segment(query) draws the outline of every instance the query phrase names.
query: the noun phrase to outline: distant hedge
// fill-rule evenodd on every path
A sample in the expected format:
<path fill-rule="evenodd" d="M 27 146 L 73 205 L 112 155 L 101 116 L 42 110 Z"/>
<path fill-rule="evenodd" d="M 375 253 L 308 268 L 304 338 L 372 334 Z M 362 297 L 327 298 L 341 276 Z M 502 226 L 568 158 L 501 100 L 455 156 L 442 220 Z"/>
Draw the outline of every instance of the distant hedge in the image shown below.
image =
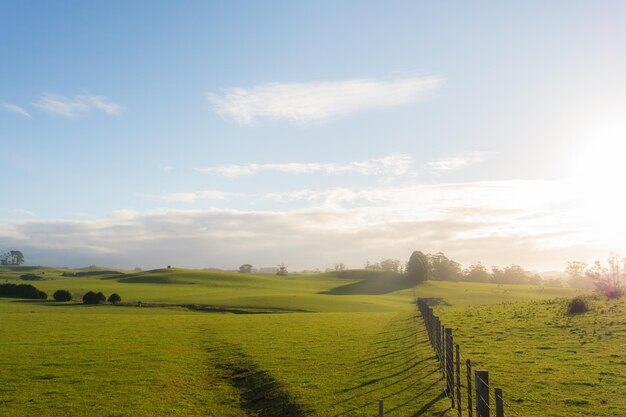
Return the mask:
<path fill-rule="evenodd" d="M 48 295 L 44 292 L 29 284 L 12 284 L 9 283 L 5 284 L 0 284 L 0 297 L 22 298 L 25 299 L 42 299 L 44 300 L 48 298 Z"/>
<path fill-rule="evenodd" d="M 43 277 L 39 275 L 33 274 L 22 274 L 24 275 L 20 275 L 20 279 L 24 280 L 33 281 L 39 281 L 43 280 Z"/>
<path fill-rule="evenodd" d="M 71 301 L 72 299 L 72 295 L 69 291 L 65 290 L 57 290 L 53 295 L 54 300 L 62 302 Z"/>
<path fill-rule="evenodd" d="M 90 291 L 83 295 L 83 303 L 86 304 L 103 304 L 106 302 L 106 298 L 104 294 L 101 292 L 96 293 L 92 291 Z"/>

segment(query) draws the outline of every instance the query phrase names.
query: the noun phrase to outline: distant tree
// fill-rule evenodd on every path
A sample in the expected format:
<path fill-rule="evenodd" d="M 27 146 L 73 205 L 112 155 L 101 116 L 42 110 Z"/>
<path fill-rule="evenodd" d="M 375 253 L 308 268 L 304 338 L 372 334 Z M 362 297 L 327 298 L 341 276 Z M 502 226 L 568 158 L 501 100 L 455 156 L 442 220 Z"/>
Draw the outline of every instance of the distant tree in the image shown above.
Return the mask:
<path fill-rule="evenodd" d="M 116 293 L 114 293 L 110 295 L 107 301 L 112 304 L 119 304 L 122 300 L 120 296 Z"/>
<path fill-rule="evenodd" d="M 594 283 L 585 272 L 587 269 L 587 263 L 583 261 L 572 261 L 568 262 L 565 270 L 569 277 L 568 283 L 570 287 L 576 288 L 593 289 L 594 287 Z"/>
<path fill-rule="evenodd" d="M 428 258 L 420 251 L 414 251 L 410 257 L 407 266 L 407 274 L 412 283 L 416 285 L 426 281 L 430 278 L 430 268 L 428 262 Z"/>
<path fill-rule="evenodd" d="M 135 266 L 134 271 L 142 271 L 142 268 L 140 267 L 136 267 Z"/>
<path fill-rule="evenodd" d="M 86 304 L 103 304 L 106 302 L 106 298 L 102 292 L 100 292 L 96 293 L 92 291 L 88 291 L 87 293 L 83 295 L 83 303 Z"/>
<path fill-rule="evenodd" d="M 239 267 L 239 273 L 251 273 L 252 269 L 253 266 L 250 264 L 244 264 Z"/>
<path fill-rule="evenodd" d="M 28 299 L 42 299 L 44 300 L 48 298 L 48 295 L 44 292 L 29 284 L 17 284 L 8 283 L 4 284 L 0 284 L 0 297 L 8 297 Z"/>
<path fill-rule="evenodd" d="M 346 269 L 345 264 L 341 262 L 337 263 L 335 263 L 334 270 L 337 271 L 341 271 Z"/>
<path fill-rule="evenodd" d="M 12 250 L 4 254 L 0 255 L 0 265 L 5 265 L 18 266 L 24 264 L 24 256 L 22 252 L 17 250 Z"/>
<path fill-rule="evenodd" d="M 278 270 L 275 275 L 284 276 L 288 275 L 287 265 L 284 264 L 284 263 L 280 263 L 278 267 Z"/>
<path fill-rule="evenodd" d="M 599 261 L 595 261 L 593 266 L 585 271 L 587 277 L 593 281 L 596 288 L 596 291 L 604 295 L 608 298 L 616 298 L 621 297 L 624 293 L 624 289 L 626 281 L 626 259 L 620 259 L 619 255 L 612 253 L 607 262 L 607 267 L 603 266 Z"/>
<path fill-rule="evenodd" d="M 433 280 L 446 281 L 456 281 L 460 279 L 462 275 L 461 267 L 459 263 L 450 259 L 444 254 L 441 251 L 436 253 L 427 255 L 431 269 L 432 277 Z"/>
<path fill-rule="evenodd" d="M 541 278 L 536 274 L 532 274 L 519 265 L 514 264 L 502 269 L 496 266 L 492 267 L 492 282 L 500 284 L 532 284 L 536 285 L 541 282 Z"/>
<path fill-rule="evenodd" d="M 466 281 L 477 282 L 487 282 L 491 281 L 491 275 L 485 266 L 481 262 L 477 262 L 467 267 L 463 272 L 464 278 Z"/>
<path fill-rule="evenodd" d="M 396 259 L 391 259 L 387 258 L 389 259 L 384 259 L 380 261 L 379 266 L 380 264 L 380 270 L 388 272 L 399 272 L 401 263 L 401 261 Z"/>
<path fill-rule="evenodd" d="M 70 301 L 72 300 L 72 296 L 70 292 L 66 290 L 57 290 L 53 295 L 54 300 L 62 302 Z"/>

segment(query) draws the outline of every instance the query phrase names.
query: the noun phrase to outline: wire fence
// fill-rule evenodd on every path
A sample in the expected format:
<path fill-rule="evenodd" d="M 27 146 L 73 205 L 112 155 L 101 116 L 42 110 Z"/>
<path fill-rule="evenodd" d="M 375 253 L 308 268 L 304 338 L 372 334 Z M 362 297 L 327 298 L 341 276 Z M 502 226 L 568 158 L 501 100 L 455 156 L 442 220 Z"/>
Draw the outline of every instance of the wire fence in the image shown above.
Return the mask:
<path fill-rule="evenodd" d="M 442 376 L 446 383 L 446 393 L 451 402 L 451 408 L 456 409 L 458 417 L 491 417 L 493 410 L 495 417 L 504 417 L 505 413 L 509 416 L 522 417 L 520 413 L 505 400 L 502 388 L 489 383 L 489 373 L 485 370 L 473 370 L 471 359 L 466 359 L 465 363 L 466 373 L 466 382 L 462 384 L 461 365 L 461 349 L 459 345 L 454 343 L 453 330 L 442 324 L 440 318 L 434 314 L 433 310 L 426 299 L 417 298 L 417 306 L 423 318 L 429 339 L 439 363 Z"/>

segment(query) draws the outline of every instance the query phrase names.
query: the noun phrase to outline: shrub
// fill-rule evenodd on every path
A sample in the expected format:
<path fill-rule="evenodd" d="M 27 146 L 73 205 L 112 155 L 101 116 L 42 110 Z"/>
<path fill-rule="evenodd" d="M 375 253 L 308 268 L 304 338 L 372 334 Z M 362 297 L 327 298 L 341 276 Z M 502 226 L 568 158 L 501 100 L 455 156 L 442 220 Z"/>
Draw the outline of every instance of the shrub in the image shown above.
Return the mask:
<path fill-rule="evenodd" d="M 567 314 L 575 314 L 584 313 L 590 310 L 589 302 L 587 298 L 581 296 L 577 296 L 570 300 L 567 304 Z"/>
<path fill-rule="evenodd" d="M 53 295 L 54 300 L 62 302 L 70 301 L 72 300 L 72 296 L 70 292 L 66 290 L 57 290 Z"/>
<path fill-rule="evenodd" d="M 106 302 L 106 298 L 102 292 L 100 292 L 96 293 L 92 291 L 88 291 L 83 297 L 83 303 L 86 304 L 103 304 Z"/>
<path fill-rule="evenodd" d="M 43 277 L 40 276 L 35 274 L 24 274 L 20 276 L 20 279 L 30 281 L 39 281 L 43 280 Z"/>
<path fill-rule="evenodd" d="M 48 295 L 44 292 L 39 290 L 35 287 L 29 284 L 0 284 L 0 297 L 7 297 L 29 299 L 47 299 Z"/>
<path fill-rule="evenodd" d="M 112 304 L 117 304 L 121 302 L 122 300 L 120 296 L 116 293 L 113 293 L 108 299 L 107 301 Z"/>

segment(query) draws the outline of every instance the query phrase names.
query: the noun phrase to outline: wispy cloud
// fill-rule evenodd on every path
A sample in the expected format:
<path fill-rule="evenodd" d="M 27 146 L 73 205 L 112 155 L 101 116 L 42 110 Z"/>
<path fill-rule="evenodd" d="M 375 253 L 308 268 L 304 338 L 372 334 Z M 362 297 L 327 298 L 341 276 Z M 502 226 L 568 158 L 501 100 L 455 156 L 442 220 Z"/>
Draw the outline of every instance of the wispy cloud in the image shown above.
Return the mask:
<path fill-rule="evenodd" d="M 167 173 L 169 173 L 173 171 L 174 169 L 174 167 L 169 165 L 159 165 L 158 168 L 159 169 L 164 172 Z"/>
<path fill-rule="evenodd" d="M 426 165 L 426 170 L 432 173 L 441 174 L 446 172 L 459 170 L 471 165 L 484 161 L 486 158 L 495 154 L 494 152 L 484 152 L 477 151 L 463 154 L 462 154 L 444 158 L 429 162 Z"/>
<path fill-rule="evenodd" d="M 388 80 L 366 79 L 356 79 L 341 81 L 320 81 L 304 83 L 270 83 L 248 88 L 232 88 L 220 93 L 207 93 L 206 97 L 215 111 L 223 117 L 230 118 L 241 124 L 251 124 L 257 119 L 284 120 L 298 124 L 304 124 L 327 121 L 335 118 L 352 114 L 364 110 L 393 107 L 411 103 L 434 91 L 442 84 L 443 78 L 439 76 L 413 76 Z"/>
<path fill-rule="evenodd" d="M 10 111 L 21 116 L 25 118 L 32 118 L 32 116 L 23 108 L 15 104 L 4 102 L 0 102 L 0 107 L 8 111 Z"/>
<path fill-rule="evenodd" d="M 232 193 L 229 193 L 217 190 L 202 190 L 204 191 L 186 192 L 181 192 L 167 193 L 160 195 L 145 195 L 144 197 L 150 200 L 156 200 L 168 202 L 183 203 L 193 203 L 200 200 L 224 200 Z"/>
<path fill-rule="evenodd" d="M 94 95 L 78 95 L 70 98 L 55 94 L 43 94 L 38 101 L 34 102 L 33 106 L 40 108 L 48 113 L 70 118 L 88 113 L 93 110 L 98 110 L 110 115 L 118 115 L 122 113 L 123 109 L 120 105 L 112 101 L 108 98 L 104 96 Z"/>
<path fill-rule="evenodd" d="M 37 217 L 36 213 L 30 210 L 25 209 L 21 208 L 2 208 L 0 211 L 3 212 L 15 214 L 23 216 L 33 217 Z"/>
<path fill-rule="evenodd" d="M 213 167 L 193 168 L 196 171 L 204 173 L 213 173 L 233 179 L 238 177 L 254 175 L 264 172 L 275 172 L 297 174 L 304 174 L 319 173 L 327 175 L 354 174 L 366 175 L 399 176 L 405 175 L 412 170 L 413 161 L 410 155 L 405 154 L 395 153 L 380 158 L 376 158 L 359 161 L 353 161 L 345 163 L 301 163 L 293 162 L 289 163 L 245 164 L 222 165 Z"/>

